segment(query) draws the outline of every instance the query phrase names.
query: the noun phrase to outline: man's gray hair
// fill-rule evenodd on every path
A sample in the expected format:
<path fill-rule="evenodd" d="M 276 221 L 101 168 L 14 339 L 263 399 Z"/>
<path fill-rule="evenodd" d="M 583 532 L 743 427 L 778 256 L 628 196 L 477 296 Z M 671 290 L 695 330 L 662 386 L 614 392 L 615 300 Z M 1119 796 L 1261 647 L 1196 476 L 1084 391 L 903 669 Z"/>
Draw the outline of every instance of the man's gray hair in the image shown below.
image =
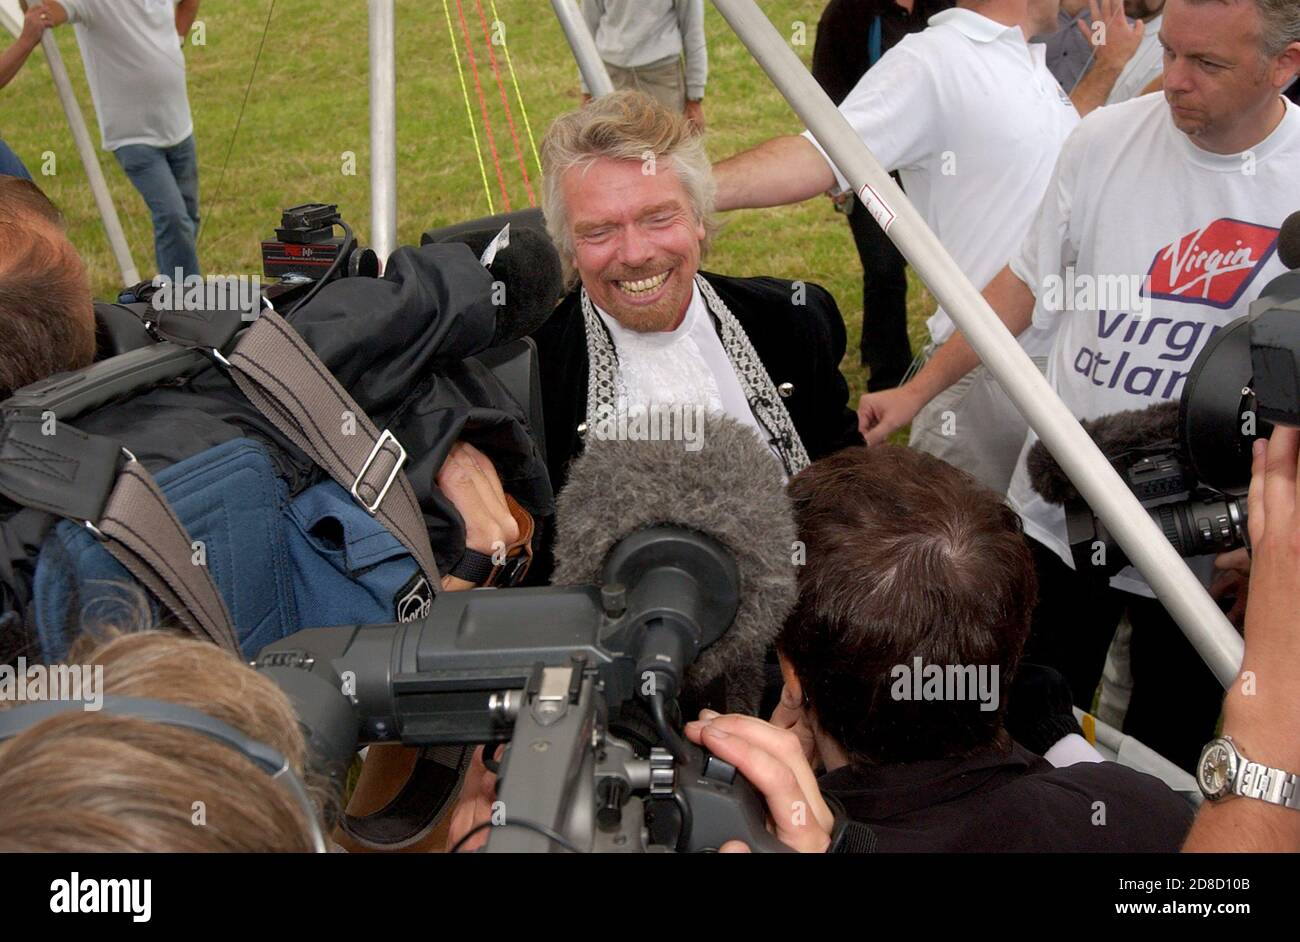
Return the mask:
<path fill-rule="evenodd" d="M 600 157 L 642 162 L 648 173 L 670 167 L 679 177 L 688 196 L 697 221 L 705 227 L 705 238 L 701 245 L 701 259 L 705 256 L 717 226 L 713 214 L 716 186 L 702 138 L 682 115 L 673 112 L 639 91 L 619 91 L 597 98 L 581 109 L 561 115 L 550 125 L 540 149 L 543 172 L 543 209 L 549 233 L 561 257 L 567 285 L 576 283 L 575 252 L 561 184 L 566 173 L 575 166 L 585 169 Z"/>
<path fill-rule="evenodd" d="M 1262 59 L 1267 60 L 1279 54 L 1291 43 L 1300 42 L 1300 2 L 1296 0 L 1248 0 L 1256 6 L 1261 18 L 1260 43 L 1260 52 Z M 1193 3 L 1218 2 L 1230 5 L 1241 0 L 1187 0 Z"/>
<path fill-rule="evenodd" d="M 1300 2 L 1296 0 L 1255 0 L 1262 20 L 1261 43 L 1265 55 L 1268 59 L 1277 55 L 1291 43 L 1300 42 Z"/>

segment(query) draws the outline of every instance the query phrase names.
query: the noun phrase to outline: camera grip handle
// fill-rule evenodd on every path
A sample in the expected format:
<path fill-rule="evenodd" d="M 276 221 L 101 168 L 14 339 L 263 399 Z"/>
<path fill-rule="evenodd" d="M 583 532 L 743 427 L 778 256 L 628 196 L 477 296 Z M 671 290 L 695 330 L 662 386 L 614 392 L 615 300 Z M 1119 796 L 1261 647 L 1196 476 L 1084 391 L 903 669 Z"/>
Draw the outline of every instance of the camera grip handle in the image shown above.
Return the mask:
<path fill-rule="evenodd" d="M 747 844 L 753 852 L 791 853 L 792 849 L 777 839 L 766 827 L 767 811 L 766 803 L 761 795 L 734 767 L 693 744 L 688 744 L 689 763 L 677 767 L 677 786 L 691 811 L 692 823 L 686 846 L 687 852 L 717 851 L 725 841 L 738 840 Z"/>

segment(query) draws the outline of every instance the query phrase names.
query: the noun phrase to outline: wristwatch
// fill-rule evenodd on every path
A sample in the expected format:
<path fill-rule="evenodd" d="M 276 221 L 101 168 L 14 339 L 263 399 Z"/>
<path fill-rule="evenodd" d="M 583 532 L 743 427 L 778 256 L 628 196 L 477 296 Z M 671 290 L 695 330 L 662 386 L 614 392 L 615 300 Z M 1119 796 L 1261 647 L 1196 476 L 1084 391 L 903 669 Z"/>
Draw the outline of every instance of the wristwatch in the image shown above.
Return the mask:
<path fill-rule="evenodd" d="M 1197 782 L 1204 796 L 1213 802 L 1232 796 L 1250 797 L 1295 810 L 1300 810 L 1300 776 L 1248 760 L 1236 747 L 1230 735 L 1210 740 L 1202 752 L 1197 767 Z"/>

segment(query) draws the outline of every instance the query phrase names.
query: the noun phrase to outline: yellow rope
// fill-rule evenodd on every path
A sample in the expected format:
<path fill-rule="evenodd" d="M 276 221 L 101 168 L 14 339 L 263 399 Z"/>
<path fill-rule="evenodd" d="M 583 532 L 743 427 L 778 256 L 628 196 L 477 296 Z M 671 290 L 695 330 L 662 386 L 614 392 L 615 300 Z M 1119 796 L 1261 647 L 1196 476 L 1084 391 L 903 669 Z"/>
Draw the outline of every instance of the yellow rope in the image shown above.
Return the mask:
<path fill-rule="evenodd" d="M 482 179 L 489 208 L 489 215 L 494 215 L 495 211 L 475 122 L 472 106 L 469 99 L 462 66 L 458 50 L 457 40 L 449 13 L 448 0 L 443 0 L 444 12 L 446 19 L 449 37 L 456 63 L 468 119 L 474 142 Z"/>
<path fill-rule="evenodd" d="M 536 145 L 524 102 L 514 69 L 505 37 L 503 32 L 502 39 L 502 46 L 515 93 L 524 122 L 540 180 L 542 176 L 542 170 Z M 504 25 L 497 12 L 495 0 L 490 0 L 494 22 Z"/>

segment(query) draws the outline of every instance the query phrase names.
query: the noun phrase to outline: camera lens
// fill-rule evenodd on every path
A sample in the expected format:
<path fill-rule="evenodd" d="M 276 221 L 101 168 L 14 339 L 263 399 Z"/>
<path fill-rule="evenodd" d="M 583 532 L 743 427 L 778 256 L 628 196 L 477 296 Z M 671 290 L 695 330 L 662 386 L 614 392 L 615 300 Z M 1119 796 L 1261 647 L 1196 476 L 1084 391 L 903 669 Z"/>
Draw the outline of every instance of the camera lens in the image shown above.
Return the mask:
<path fill-rule="evenodd" d="M 1190 557 L 1230 551 L 1247 544 L 1246 507 L 1243 499 L 1230 495 L 1215 495 L 1157 507 L 1150 511 L 1152 517 L 1181 556 Z"/>

